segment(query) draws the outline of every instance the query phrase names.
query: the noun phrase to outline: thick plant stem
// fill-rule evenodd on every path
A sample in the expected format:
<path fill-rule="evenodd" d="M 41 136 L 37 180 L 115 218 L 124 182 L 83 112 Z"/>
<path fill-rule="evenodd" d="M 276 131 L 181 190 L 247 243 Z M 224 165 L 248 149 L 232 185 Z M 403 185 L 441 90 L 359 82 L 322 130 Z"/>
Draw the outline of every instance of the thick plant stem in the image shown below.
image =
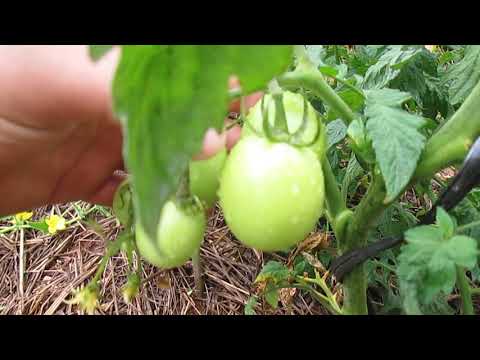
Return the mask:
<path fill-rule="evenodd" d="M 469 290 L 472 296 L 475 295 L 480 295 L 480 288 L 470 288 Z"/>
<path fill-rule="evenodd" d="M 367 296 L 366 297 L 367 281 L 364 266 L 363 264 L 351 272 L 344 280 L 343 285 L 344 296 L 343 305 L 343 313 L 346 315 L 368 315 Z"/>
<path fill-rule="evenodd" d="M 457 285 L 460 291 L 460 293 L 462 304 L 463 315 L 475 315 L 472 300 L 472 296 L 470 288 L 466 274 L 464 268 L 457 266 L 456 270 L 457 278 Z"/>
<path fill-rule="evenodd" d="M 351 220 L 348 225 L 345 237 L 341 243 L 340 251 L 343 253 L 366 245 L 369 230 L 374 226 L 378 218 L 388 206 L 383 201 L 386 195 L 384 181 L 380 174 L 374 174 L 372 182 L 365 196 L 358 206 Z M 368 314 L 366 293 L 367 287 L 367 281 L 363 264 L 346 276 L 343 283 L 344 287 L 344 313 L 352 315 L 364 315 Z"/>

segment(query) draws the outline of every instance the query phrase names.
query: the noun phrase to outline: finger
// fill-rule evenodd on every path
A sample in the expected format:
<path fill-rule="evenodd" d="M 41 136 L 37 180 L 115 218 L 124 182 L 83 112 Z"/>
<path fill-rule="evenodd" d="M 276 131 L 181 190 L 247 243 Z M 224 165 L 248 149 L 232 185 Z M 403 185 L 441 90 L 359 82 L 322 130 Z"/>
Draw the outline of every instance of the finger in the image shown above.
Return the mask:
<path fill-rule="evenodd" d="M 235 76 L 231 76 L 228 81 L 228 85 L 230 89 L 234 89 L 240 87 L 240 83 L 238 78 Z"/>
<path fill-rule="evenodd" d="M 246 97 L 244 101 L 245 101 L 245 105 L 246 109 L 247 110 L 252 107 L 260 100 L 264 93 L 260 92 L 256 92 Z M 240 83 L 239 79 L 235 76 L 231 76 L 229 79 L 228 86 L 229 84 L 229 89 L 235 89 L 240 87 Z M 234 100 L 230 105 L 229 111 L 239 113 L 240 111 L 240 100 Z"/>
<path fill-rule="evenodd" d="M 115 74 L 121 55 L 121 48 L 114 46 L 110 51 L 106 53 L 103 57 L 93 64 L 93 65 L 101 75 L 104 79 L 105 83 L 110 84 L 113 82 Z"/>
<path fill-rule="evenodd" d="M 111 176 L 95 194 L 88 199 L 86 199 L 87 202 L 104 206 L 112 206 L 114 197 L 116 192 L 118 188 L 127 177 L 127 174 L 123 172 L 117 171 Z"/>
<path fill-rule="evenodd" d="M 227 131 L 221 134 L 219 134 L 213 129 L 208 130 L 204 139 L 204 144 L 201 153 L 193 157 L 193 160 L 204 160 L 212 157 L 225 148 L 230 149 L 237 143 L 241 135 L 241 127 L 236 125 Z M 246 110 L 252 107 L 260 100 L 263 95 L 261 92 L 257 92 L 244 98 L 244 103 Z M 231 103 L 228 111 L 240 113 L 240 99 Z M 240 86 L 240 83 L 237 77 L 233 76 L 229 78 L 229 88 L 233 89 Z M 225 121 L 226 125 L 230 125 L 232 123 L 228 120 Z"/>
<path fill-rule="evenodd" d="M 194 160 L 205 160 L 212 157 L 225 148 L 227 135 L 224 133 L 220 134 L 214 129 L 209 129 L 206 134 L 204 138 L 204 142 L 202 152 L 193 157 Z"/>
<path fill-rule="evenodd" d="M 245 110 L 247 110 L 254 106 L 258 101 L 262 98 L 263 94 L 262 92 L 256 92 L 244 98 L 245 104 Z M 239 113 L 241 109 L 240 108 L 240 100 L 235 100 L 230 104 L 229 111 Z"/>

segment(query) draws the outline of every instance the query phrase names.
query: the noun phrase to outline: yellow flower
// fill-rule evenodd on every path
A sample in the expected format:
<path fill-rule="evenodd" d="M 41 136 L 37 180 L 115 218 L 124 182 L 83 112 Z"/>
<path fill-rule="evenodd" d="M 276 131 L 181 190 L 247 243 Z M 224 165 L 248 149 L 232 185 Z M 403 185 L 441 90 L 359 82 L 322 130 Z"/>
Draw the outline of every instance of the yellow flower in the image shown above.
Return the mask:
<path fill-rule="evenodd" d="M 140 279 L 136 273 L 129 275 L 127 282 L 123 288 L 122 287 L 122 292 L 125 303 L 129 304 L 138 294 L 139 292 L 140 283 Z"/>
<path fill-rule="evenodd" d="M 12 221 L 13 224 L 18 224 L 28 220 L 33 216 L 33 212 L 22 212 L 15 215 L 13 220 Z"/>
<path fill-rule="evenodd" d="M 60 216 L 56 215 L 52 215 L 46 219 L 45 222 L 48 226 L 48 230 L 50 234 L 54 234 L 58 231 L 65 230 L 66 228 L 66 222 L 64 218 Z"/>
<path fill-rule="evenodd" d="M 73 304 L 77 305 L 84 311 L 89 315 L 93 315 L 99 304 L 98 298 L 99 292 L 98 286 L 92 283 L 87 286 L 73 291 L 73 299 L 65 301 L 68 304 Z"/>

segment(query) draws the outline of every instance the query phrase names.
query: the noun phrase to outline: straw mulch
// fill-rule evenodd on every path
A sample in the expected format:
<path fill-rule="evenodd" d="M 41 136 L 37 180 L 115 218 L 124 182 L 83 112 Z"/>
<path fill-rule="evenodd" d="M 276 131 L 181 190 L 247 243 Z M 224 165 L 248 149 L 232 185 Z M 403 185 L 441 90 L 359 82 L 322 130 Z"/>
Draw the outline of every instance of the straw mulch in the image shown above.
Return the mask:
<path fill-rule="evenodd" d="M 144 263 L 141 291 L 131 304 L 125 304 L 120 289 L 125 283 L 128 272 L 127 259 L 123 254 L 113 257 L 109 262 L 102 278 L 101 304 L 98 314 L 144 315 L 151 314 L 178 315 L 182 314 L 199 315 L 212 315 L 243 314 L 245 305 L 251 295 L 256 292 L 254 281 L 267 259 L 260 253 L 242 246 L 234 239 L 225 224 L 221 213 L 218 209 L 210 216 L 208 229 L 201 253 L 205 276 L 205 293 L 200 296 L 196 296 L 192 267 L 190 263 L 181 268 L 165 272 Z M 45 235 L 35 230 L 25 230 L 23 240 L 25 257 L 23 286 L 20 282 L 19 269 L 20 230 L 0 235 L 0 314 L 40 314 L 44 315 L 83 314 L 77 306 L 65 303 L 72 297 L 72 290 L 88 283 L 97 269 L 105 250 L 104 240 L 81 221 L 70 224 L 66 230 L 54 236 Z M 289 290 L 280 297 L 288 297 L 290 305 L 273 309 L 261 300 L 255 309 L 257 314 L 322 314 L 325 310 L 306 294 Z M 95 219 L 102 227 L 108 239 L 114 240 L 121 229 L 116 219 L 110 215 L 96 212 Z M 64 214 L 67 221 L 75 217 L 72 204 L 56 207 L 56 212 Z M 35 218 L 39 219 L 51 213 L 51 207 L 35 210 Z M 0 224 L 4 228 L 9 225 L 5 221 Z M 277 256 L 277 260 L 288 261 Z M 89 205 L 81 204 L 86 210 Z"/>

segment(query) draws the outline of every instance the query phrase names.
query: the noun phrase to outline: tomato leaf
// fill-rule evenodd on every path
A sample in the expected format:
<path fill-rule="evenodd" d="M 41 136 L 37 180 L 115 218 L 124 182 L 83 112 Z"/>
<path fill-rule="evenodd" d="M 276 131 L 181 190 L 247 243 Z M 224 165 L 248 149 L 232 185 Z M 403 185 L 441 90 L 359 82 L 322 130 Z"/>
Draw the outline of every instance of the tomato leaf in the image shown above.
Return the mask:
<path fill-rule="evenodd" d="M 247 315 L 256 315 L 255 308 L 257 306 L 258 302 L 257 298 L 254 296 L 250 296 L 244 308 L 244 314 Z"/>
<path fill-rule="evenodd" d="M 354 112 L 358 112 L 363 107 L 364 103 L 364 99 L 362 95 L 352 89 L 348 88 L 337 93 L 345 102 L 350 108 Z M 327 113 L 327 120 L 332 120 L 339 119 L 340 115 L 333 109 L 329 109 Z"/>
<path fill-rule="evenodd" d="M 424 50 L 418 46 L 409 48 L 399 45 L 393 45 L 388 47 L 387 51 L 385 51 L 375 64 L 368 68 L 363 83 L 363 87 L 366 89 L 380 89 L 386 87 L 391 80 L 395 79 L 400 74 L 402 67 L 408 63 L 418 54 Z"/>
<path fill-rule="evenodd" d="M 350 192 L 350 188 L 353 183 L 354 187 L 353 191 L 355 191 L 360 184 L 354 181 L 359 176 L 363 174 L 363 170 L 358 162 L 354 153 L 352 153 L 351 157 L 346 170 L 345 175 L 343 179 L 341 188 L 342 196 L 346 203 L 347 196 Z"/>
<path fill-rule="evenodd" d="M 399 74 L 396 78 L 389 82 L 388 87 L 410 93 L 415 101 L 422 110 L 423 115 L 435 119 L 438 111 L 445 117 L 449 111 L 448 93 L 447 88 L 440 80 L 438 76 L 437 65 L 437 60 L 435 55 L 426 50 L 421 50 L 402 68 Z"/>
<path fill-rule="evenodd" d="M 422 103 L 421 103 L 424 116 L 430 117 L 435 119 L 437 112 L 446 118 L 451 107 L 449 101 L 448 90 L 444 83 L 442 83 L 441 79 L 431 76 L 423 72 L 425 83 L 425 92 L 419 96 L 421 96 Z"/>
<path fill-rule="evenodd" d="M 278 307 L 279 297 L 279 290 L 276 288 L 271 287 L 269 290 L 269 286 L 267 286 L 267 289 L 264 295 L 265 299 L 270 306 L 274 309 L 275 309 Z"/>
<path fill-rule="evenodd" d="M 275 261 L 269 261 L 263 268 L 257 277 L 254 283 L 271 281 L 274 283 L 278 283 L 282 281 L 287 280 L 290 274 L 290 270 L 283 264 L 279 262 Z"/>
<path fill-rule="evenodd" d="M 89 45 L 89 54 L 92 60 L 97 61 L 101 58 L 113 48 L 113 46 L 111 45 Z"/>
<path fill-rule="evenodd" d="M 436 216 L 436 222 L 442 231 L 443 232 L 443 236 L 448 239 L 449 238 L 453 236 L 455 229 L 455 225 L 452 219 L 444 209 L 440 207 L 440 208 L 437 209 Z"/>
<path fill-rule="evenodd" d="M 447 71 L 443 80 L 449 84 L 449 89 L 450 103 L 453 105 L 462 103 L 471 92 L 480 79 L 480 45 L 470 45 L 465 48 L 465 54 L 463 59 L 450 67 Z"/>
<path fill-rule="evenodd" d="M 422 304 L 430 304 L 439 293 L 450 293 L 453 289 L 456 279 L 456 265 L 471 269 L 477 264 L 477 242 L 470 237 L 459 235 L 445 237 L 446 227 L 449 234 L 452 220 L 448 220 L 449 215 L 445 212 L 440 210 L 437 225 L 419 226 L 406 232 L 405 237 L 407 244 L 402 247 L 398 260 L 397 274 L 399 279 L 401 289 L 411 313 L 415 313 L 415 302 Z"/>
<path fill-rule="evenodd" d="M 342 119 L 338 119 L 331 122 L 330 122 L 326 125 L 327 139 L 328 144 L 327 146 L 327 150 L 341 141 L 346 137 L 347 133 L 347 128 L 345 124 Z"/>
<path fill-rule="evenodd" d="M 339 70 L 331 66 L 319 66 L 318 68 L 321 73 L 328 76 L 335 77 L 338 75 L 339 71 Z"/>
<path fill-rule="evenodd" d="M 378 163 L 386 184 L 387 194 L 386 202 L 392 201 L 404 188 L 408 183 L 415 170 L 417 163 L 425 144 L 425 137 L 418 131 L 424 124 L 423 118 L 409 113 L 401 109 L 401 104 L 409 98 L 409 94 L 391 89 L 366 91 L 366 105 L 365 114 L 367 118 L 366 129 L 372 141 Z"/>
<path fill-rule="evenodd" d="M 372 164 L 375 163 L 375 155 L 370 138 L 367 136 L 367 132 L 363 120 L 359 118 L 357 118 L 350 123 L 347 129 L 347 134 L 350 140 L 350 144 L 355 153 L 368 163 Z"/>
<path fill-rule="evenodd" d="M 44 233 L 45 234 L 49 234 L 48 227 L 48 226 L 45 221 L 46 220 L 41 220 L 43 221 L 29 222 L 28 225 L 34 229 L 38 230 Z"/>
<path fill-rule="evenodd" d="M 124 45 L 122 49 L 122 54 L 113 85 L 114 107 L 123 125 L 125 138 L 124 157 L 132 182 L 135 214 L 143 224 L 146 231 L 153 239 L 161 210 L 166 201 L 178 187 L 181 175 L 186 172 L 190 158 L 201 150 L 204 134 L 208 128 L 221 129 L 228 106 L 228 90 L 227 85 L 229 76 L 235 74 L 239 77 L 244 93 L 262 89 L 270 79 L 287 69 L 291 61 L 293 48 L 289 46 L 271 46 L 197 45 L 193 46 L 153 45 Z"/>
<path fill-rule="evenodd" d="M 226 71 L 231 74 L 235 74 L 240 80 L 243 92 L 245 94 L 264 89 L 270 80 L 276 76 L 287 70 L 292 61 L 293 53 L 293 46 L 287 46 L 243 45 L 229 45 L 227 46 L 214 46 L 210 53 L 208 46 L 197 46 L 197 48 L 203 48 L 210 60 L 209 67 L 214 69 L 209 71 Z M 223 51 L 226 51 L 226 59 L 219 58 Z M 200 88 L 205 91 L 207 90 L 200 83 Z"/>
<path fill-rule="evenodd" d="M 371 66 L 375 64 L 380 56 L 389 48 L 385 45 L 359 45 L 355 46 L 355 50 L 351 56 L 349 66 L 358 74 L 363 77 Z"/>
<path fill-rule="evenodd" d="M 450 212 L 454 215 L 457 221 L 458 226 L 462 226 L 480 220 L 480 213 L 478 209 L 479 205 L 474 202 L 471 198 L 475 193 L 474 191 L 459 204 Z M 478 241 L 480 241 L 480 225 L 478 226 L 471 227 L 461 233 L 476 239 Z"/>

